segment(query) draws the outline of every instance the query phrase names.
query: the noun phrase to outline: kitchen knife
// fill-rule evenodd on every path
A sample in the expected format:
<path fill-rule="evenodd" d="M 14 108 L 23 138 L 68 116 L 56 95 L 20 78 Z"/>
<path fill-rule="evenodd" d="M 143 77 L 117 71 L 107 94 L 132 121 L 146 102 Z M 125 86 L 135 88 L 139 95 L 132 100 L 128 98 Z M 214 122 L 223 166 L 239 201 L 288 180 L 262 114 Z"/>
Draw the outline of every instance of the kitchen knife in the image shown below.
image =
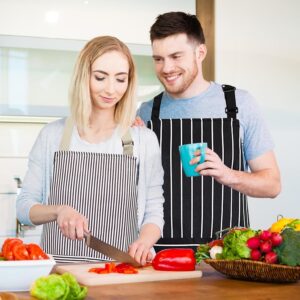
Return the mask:
<path fill-rule="evenodd" d="M 92 248 L 92 249 L 105 255 L 119 262 L 126 263 L 128 263 L 135 267 L 140 267 L 141 265 L 134 260 L 128 253 L 124 252 L 113 246 L 104 242 L 90 234 L 86 234 L 85 237 L 85 241 L 88 247 Z"/>

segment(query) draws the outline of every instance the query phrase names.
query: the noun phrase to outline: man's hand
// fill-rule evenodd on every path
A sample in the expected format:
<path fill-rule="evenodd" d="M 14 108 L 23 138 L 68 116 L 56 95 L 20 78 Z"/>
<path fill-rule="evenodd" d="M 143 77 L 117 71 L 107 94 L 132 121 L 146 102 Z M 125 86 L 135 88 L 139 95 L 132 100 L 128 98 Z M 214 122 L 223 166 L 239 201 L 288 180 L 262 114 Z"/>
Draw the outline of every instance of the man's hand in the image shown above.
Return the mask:
<path fill-rule="evenodd" d="M 281 185 L 280 172 L 273 151 L 269 151 L 252 160 L 247 161 L 251 171 L 251 172 L 235 170 L 231 169 L 224 164 L 216 153 L 207 147 L 205 162 L 196 166 L 199 161 L 200 151 L 195 152 L 196 157 L 192 159 L 190 163 L 195 165 L 195 170 L 203 176 L 210 176 L 220 183 L 230 187 L 240 192 L 252 197 L 270 198 L 274 198 L 281 192 Z"/>
<path fill-rule="evenodd" d="M 57 219 L 57 223 L 64 236 L 68 237 L 72 240 L 79 239 L 83 239 L 84 237 L 84 233 L 88 233 L 89 231 L 88 226 L 88 222 L 86 218 L 70 206 L 60 206 L 59 208 L 58 206 Z"/>
<path fill-rule="evenodd" d="M 228 185 L 233 182 L 232 181 L 232 170 L 225 165 L 224 164 L 220 158 L 214 151 L 209 148 L 206 148 L 205 161 L 197 166 L 195 169 L 195 171 L 200 173 L 200 175 L 205 176 L 210 176 L 214 178 L 215 180 L 224 185 Z M 191 160 L 190 164 L 194 165 L 198 163 L 200 159 L 200 151 L 196 151 L 194 154 L 196 157 Z"/>
<path fill-rule="evenodd" d="M 134 121 L 132 125 L 133 126 L 141 127 L 145 126 L 145 124 L 142 119 L 138 116 L 137 116 Z"/>

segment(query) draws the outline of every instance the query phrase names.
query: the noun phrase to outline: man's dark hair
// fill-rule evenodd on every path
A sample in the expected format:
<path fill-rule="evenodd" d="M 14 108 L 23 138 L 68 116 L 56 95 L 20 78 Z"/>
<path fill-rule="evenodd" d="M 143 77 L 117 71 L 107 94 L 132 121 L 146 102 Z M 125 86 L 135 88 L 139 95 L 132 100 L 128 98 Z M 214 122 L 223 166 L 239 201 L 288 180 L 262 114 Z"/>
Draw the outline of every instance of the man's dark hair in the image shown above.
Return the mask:
<path fill-rule="evenodd" d="M 198 42 L 201 44 L 205 44 L 205 39 L 202 27 L 199 21 L 195 15 L 188 14 L 183 12 L 169 12 L 160 15 L 157 17 L 155 23 L 151 27 L 150 31 L 150 35 L 151 43 L 156 39 L 160 39 L 165 38 L 172 35 L 183 33 L 187 35 L 189 40 Z"/>

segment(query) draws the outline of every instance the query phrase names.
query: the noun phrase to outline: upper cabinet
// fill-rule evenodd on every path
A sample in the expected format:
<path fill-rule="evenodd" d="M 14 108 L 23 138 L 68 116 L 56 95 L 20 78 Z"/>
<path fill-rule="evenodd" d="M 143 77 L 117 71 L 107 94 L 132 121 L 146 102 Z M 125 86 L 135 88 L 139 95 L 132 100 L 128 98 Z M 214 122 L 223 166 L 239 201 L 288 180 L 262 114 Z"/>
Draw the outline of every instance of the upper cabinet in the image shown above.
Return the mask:
<path fill-rule="evenodd" d="M 12 36 L 0 35 L 0 116 L 62 117 L 68 115 L 68 93 L 70 81 L 77 56 L 79 52 L 84 46 L 86 41 L 79 40 L 44 38 L 38 38 L 19 36 Z M 139 102 L 148 100 L 160 92 L 161 86 L 155 75 L 151 54 L 151 49 L 149 45 L 128 44 L 133 56 L 137 67 L 138 79 L 138 98 Z"/>

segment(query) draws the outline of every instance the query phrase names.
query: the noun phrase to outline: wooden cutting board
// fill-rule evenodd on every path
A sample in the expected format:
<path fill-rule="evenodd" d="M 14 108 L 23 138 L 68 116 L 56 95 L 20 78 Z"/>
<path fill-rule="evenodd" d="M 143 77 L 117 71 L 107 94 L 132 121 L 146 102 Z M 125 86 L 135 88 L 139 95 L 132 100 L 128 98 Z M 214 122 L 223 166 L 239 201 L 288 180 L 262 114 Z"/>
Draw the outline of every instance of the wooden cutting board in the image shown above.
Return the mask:
<path fill-rule="evenodd" d="M 89 269 L 95 267 L 104 267 L 104 263 L 90 263 L 88 264 L 79 264 L 57 265 L 55 267 L 54 272 L 62 274 L 63 273 L 68 272 L 74 275 L 79 283 L 84 285 L 91 286 L 100 285 L 117 284 L 126 283 L 143 282 L 152 281 L 173 280 L 177 279 L 198 278 L 202 277 L 202 271 L 198 270 L 192 271 L 156 271 L 150 266 L 142 268 L 138 268 L 139 274 L 123 274 L 117 273 L 103 274 L 99 274 L 88 272 Z"/>

